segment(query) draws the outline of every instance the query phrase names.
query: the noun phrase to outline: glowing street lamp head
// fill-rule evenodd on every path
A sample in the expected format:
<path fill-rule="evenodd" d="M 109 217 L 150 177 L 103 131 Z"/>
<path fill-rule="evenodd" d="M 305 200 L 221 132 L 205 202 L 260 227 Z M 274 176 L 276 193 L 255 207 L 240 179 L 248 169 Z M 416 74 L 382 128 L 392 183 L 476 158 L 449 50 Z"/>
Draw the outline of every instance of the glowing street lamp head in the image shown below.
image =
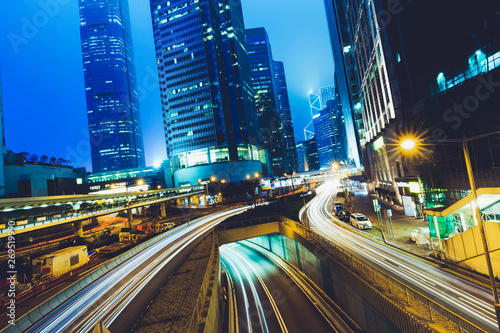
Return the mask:
<path fill-rule="evenodd" d="M 246 177 L 246 179 L 250 179 L 250 175 L 247 174 Z"/>
<path fill-rule="evenodd" d="M 216 178 L 217 177 L 213 176 L 210 178 L 213 183 L 216 179 Z"/>
<path fill-rule="evenodd" d="M 408 138 L 408 139 L 403 140 L 400 144 L 403 149 L 408 150 L 412 150 L 416 147 L 416 143 L 414 139 L 412 139 Z"/>
<path fill-rule="evenodd" d="M 137 185 L 144 185 L 144 180 L 141 179 L 137 181 Z"/>
<path fill-rule="evenodd" d="M 222 178 L 221 183 L 225 183 L 226 181 L 227 180 L 223 179 Z"/>
<path fill-rule="evenodd" d="M 332 169 L 334 170 L 338 169 L 340 165 L 338 164 L 340 163 L 335 162 L 333 163 L 332 164 Z"/>

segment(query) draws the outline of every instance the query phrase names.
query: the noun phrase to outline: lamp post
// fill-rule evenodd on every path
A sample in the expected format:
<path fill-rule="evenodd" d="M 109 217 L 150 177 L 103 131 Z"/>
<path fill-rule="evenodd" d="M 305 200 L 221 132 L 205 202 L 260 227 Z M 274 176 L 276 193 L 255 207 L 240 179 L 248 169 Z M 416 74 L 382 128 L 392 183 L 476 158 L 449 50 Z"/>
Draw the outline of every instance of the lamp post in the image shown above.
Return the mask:
<path fill-rule="evenodd" d="M 255 190 L 257 187 L 260 195 L 260 183 L 259 178 L 261 177 L 260 173 L 256 172 L 253 175 L 247 174 L 245 178 L 246 178 L 247 181 L 251 181 L 252 189 L 252 195 L 254 199 L 254 204 L 256 207 L 257 203 L 257 198 L 255 194 Z"/>
<path fill-rule="evenodd" d="M 132 212 L 130 206 L 129 189 L 129 185 L 127 181 L 125 184 L 127 202 L 126 205 L 127 209 L 128 227 L 130 230 L 131 233 L 132 231 L 132 221 L 133 217 Z M 144 185 L 144 180 L 140 179 L 135 183 L 140 186 L 143 185 Z M 111 188 L 117 188 L 117 185 L 115 184 L 111 184 Z"/>
<path fill-rule="evenodd" d="M 307 215 L 307 211 L 305 199 L 306 193 L 305 185 L 307 184 L 307 180 L 305 179 L 303 179 L 303 186 L 304 192 L 302 196 L 303 198 L 304 217 L 304 224 L 308 229 L 309 227 L 309 225 Z"/>
<path fill-rule="evenodd" d="M 495 132 L 479 136 L 468 140 L 464 137 L 461 141 L 466 165 L 469 182 L 471 187 L 473 215 L 477 220 L 485 253 L 485 257 L 492 291 L 495 311 L 497 316 L 497 320 L 500 328 L 500 303 L 498 297 L 498 293 L 497 289 L 489 251 L 489 248 L 486 237 L 483 223 L 481 217 L 481 212 L 477 203 L 477 196 L 475 182 L 470 159 L 467 142 L 494 134 L 499 132 Z M 405 150 L 411 151 L 418 148 L 418 143 L 416 139 L 412 138 L 407 138 L 400 142 L 400 147 Z M 447 140 L 443 142 L 458 142 L 453 140 Z M 436 232 L 440 232 L 437 229 L 437 223 L 435 224 Z"/>

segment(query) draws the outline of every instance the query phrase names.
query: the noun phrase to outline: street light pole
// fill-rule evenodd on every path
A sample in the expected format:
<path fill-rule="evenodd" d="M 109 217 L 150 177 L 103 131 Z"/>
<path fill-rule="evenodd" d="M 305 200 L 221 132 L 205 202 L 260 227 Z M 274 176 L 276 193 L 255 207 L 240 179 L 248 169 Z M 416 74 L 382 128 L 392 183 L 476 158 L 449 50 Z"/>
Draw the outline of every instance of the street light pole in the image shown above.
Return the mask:
<path fill-rule="evenodd" d="M 470 157 L 466 138 L 464 137 L 462 141 L 463 149 L 465 157 L 466 164 L 468 176 L 471 188 L 474 210 L 478 224 L 484 249 L 487 266 L 489 274 L 490 282 L 493 294 L 495 311 L 497 316 L 497 320 L 500 328 L 500 303 L 498 297 L 498 293 L 497 289 L 488 246 L 483 223 L 482 224 L 481 213 L 479 207 L 477 203 L 477 196 L 474 177 L 470 160 Z"/>

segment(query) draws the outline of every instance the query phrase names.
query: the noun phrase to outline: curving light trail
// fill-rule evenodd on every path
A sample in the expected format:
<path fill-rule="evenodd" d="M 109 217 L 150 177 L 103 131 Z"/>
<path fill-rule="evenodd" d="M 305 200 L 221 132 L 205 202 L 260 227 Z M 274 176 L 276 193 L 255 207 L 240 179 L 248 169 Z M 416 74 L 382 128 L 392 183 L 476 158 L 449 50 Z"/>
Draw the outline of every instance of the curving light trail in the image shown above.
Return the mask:
<path fill-rule="evenodd" d="M 307 214 L 311 227 L 316 227 L 314 231 L 355 255 L 367 261 L 376 267 L 422 293 L 436 302 L 449 309 L 488 332 L 498 332 L 498 324 L 492 302 L 491 291 L 466 280 L 444 271 L 422 260 L 348 230 L 352 227 L 339 226 L 340 221 L 329 212 L 329 205 L 335 197 L 338 188 L 334 182 L 327 182 L 318 189 L 318 196 L 311 201 L 308 207 Z"/>
<path fill-rule="evenodd" d="M 156 274 L 160 270 L 166 265 L 180 252 L 194 241 L 214 227 L 229 216 L 238 214 L 247 208 L 244 207 L 210 215 L 199 219 L 191 225 L 169 236 L 134 256 L 112 270 L 102 277 L 95 281 L 43 318 L 26 332 L 90 332 L 99 320 L 109 327 L 121 312 Z"/>

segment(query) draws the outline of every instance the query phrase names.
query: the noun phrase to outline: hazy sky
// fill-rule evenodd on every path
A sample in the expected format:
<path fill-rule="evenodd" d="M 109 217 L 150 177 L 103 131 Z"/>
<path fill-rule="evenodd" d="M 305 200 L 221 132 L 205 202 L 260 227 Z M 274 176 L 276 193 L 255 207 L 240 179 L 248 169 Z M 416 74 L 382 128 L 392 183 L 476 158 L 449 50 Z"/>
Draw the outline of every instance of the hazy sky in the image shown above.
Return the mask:
<path fill-rule="evenodd" d="M 7 148 L 16 152 L 26 151 L 40 155 L 60 157 L 71 160 L 74 167 L 84 166 L 91 171 L 91 165 L 80 40 L 78 4 L 76 0 L 1 0 L 0 5 L 0 68 L 4 105 L 4 116 Z M 333 64 L 323 0 L 308 0 L 306 7 L 303 0 L 242 0 L 246 28 L 264 26 L 268 31 L 274 59 L 284 61 L 296 137 L 301 140 L 304 127 L 310 120 L 307 92 L 333 83 Z M 129 0 L 130 6 L 135 57 L 146 158 L 146 164 L 151 165 L 166 158 L 152 30 L 148 0 Z M 236 0 L 230 0 L 235 5 L 240 5 Z M 43 6 L 49 2 L 52 6 Z"/>

